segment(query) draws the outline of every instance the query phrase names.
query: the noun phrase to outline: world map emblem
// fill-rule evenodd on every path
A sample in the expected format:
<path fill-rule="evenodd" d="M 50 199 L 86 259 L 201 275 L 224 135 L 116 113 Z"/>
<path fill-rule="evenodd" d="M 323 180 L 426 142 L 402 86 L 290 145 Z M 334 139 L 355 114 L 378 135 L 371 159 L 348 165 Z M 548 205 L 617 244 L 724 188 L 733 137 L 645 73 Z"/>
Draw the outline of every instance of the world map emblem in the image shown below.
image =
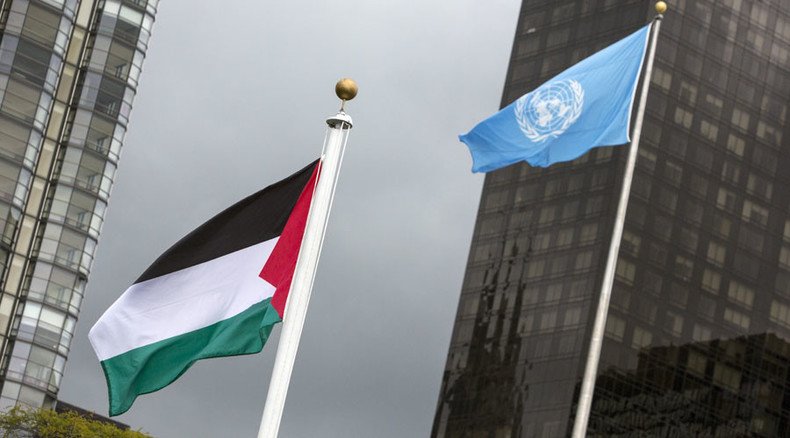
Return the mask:
<path fill-rule="evenodd" d="M 581 116 L 584 99 L 584 89 L 577 80 L 563 80 L 550 83 L 518 99 L 514 109 L 516 118 L 521 130 L 527 138 L 534 142 L 542 142 L 551 137 L 556 138 L 565 132 Z"/>

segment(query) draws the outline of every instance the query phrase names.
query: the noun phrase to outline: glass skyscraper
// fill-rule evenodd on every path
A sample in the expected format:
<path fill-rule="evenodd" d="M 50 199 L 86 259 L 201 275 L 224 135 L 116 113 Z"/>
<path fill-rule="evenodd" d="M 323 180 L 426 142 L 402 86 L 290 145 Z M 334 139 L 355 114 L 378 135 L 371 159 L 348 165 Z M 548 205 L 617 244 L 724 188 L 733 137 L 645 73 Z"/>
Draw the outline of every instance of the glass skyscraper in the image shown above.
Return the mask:
<path fill-rule="evenodd" d="M 790 3 L 785 0 L 671 0 L 661 30 L 634 181 L 627 215 L 588 432 L 590 436 L 784 436 L 790 428 L 790 134 L 786 128 L 790 98 Z M 619 193 L 627 149 L 599 148 L 571 162 L 540 170 L 520 163 L 486 175 L 432 432 L 433 437 L 563 437 L 570 434 Z M 655 16 L 652 0 L 523 0 L 502 100 L 503 106 L 587 56 L 636 30 Z"/>
<path fill-rule="evenodd" d="M 150 35 L 158 0 L 8 0 L 0 2 L 0 199 L 0 352 L 1 409 L 18 403 L 35 407 L 52 407 L 56 397 L 97 242 Z"/>

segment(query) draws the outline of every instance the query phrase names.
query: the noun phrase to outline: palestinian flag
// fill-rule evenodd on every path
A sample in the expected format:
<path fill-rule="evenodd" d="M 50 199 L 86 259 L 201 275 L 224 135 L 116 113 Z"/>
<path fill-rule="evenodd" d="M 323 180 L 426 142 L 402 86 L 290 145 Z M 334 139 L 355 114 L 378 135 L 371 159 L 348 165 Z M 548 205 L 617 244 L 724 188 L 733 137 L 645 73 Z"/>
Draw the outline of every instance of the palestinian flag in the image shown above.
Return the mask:
<path fill-rule="evenodd" d="M 89 338 L 102 366 L 107 381 L 111 416 L 122 414 L 129 409 L 137 396 L 159 390 L 174 381 L 198 360 L 213 357 L 252 354 L 261 351 L 274 325 L 281 321 L 305 227 L 319 166 L 316 161 L 293 175 L 250 196 L 220 213 L 176 243 L 155 261 L 140 277 L 102 316 L 90 331 Z"/>

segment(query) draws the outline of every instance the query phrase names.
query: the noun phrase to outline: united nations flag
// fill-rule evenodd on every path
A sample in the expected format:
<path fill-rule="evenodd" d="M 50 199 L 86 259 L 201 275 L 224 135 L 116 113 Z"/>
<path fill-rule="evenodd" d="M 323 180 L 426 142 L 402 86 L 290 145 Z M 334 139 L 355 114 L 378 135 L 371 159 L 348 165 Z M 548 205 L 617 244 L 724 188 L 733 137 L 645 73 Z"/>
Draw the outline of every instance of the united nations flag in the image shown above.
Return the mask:
<path fill-rule="evenodd" d="M 473 172 L 487 172 L 521 161 L 526 161 L 533 166 L 546 167 L 554 163 L 573 160 L 595 147 L 625 144 L 630 141 L 629 126 L 636 88 L 645 55 L 650 26 L 647 26 L 576 64 L 477 125 L 468 133 L 459 137 L 469 148 L 473 159 Z"/>

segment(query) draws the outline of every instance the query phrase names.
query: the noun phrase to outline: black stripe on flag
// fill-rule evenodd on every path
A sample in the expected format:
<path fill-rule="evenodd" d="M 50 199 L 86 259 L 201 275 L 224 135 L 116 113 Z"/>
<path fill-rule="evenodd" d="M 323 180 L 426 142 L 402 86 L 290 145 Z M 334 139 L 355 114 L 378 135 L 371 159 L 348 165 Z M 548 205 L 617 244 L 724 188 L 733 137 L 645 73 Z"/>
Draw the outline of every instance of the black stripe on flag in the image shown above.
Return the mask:
<path fill-rule="evenodd" d="M 271 239 L 280 235 L 303 189 L 309 180 L 318 161 L 317 160 L 289 177 L 265 188 L 233 205 L 212 218 L 180 240 L 161 255 L 134 283 L 138 283 L 202 263 Z"/>

